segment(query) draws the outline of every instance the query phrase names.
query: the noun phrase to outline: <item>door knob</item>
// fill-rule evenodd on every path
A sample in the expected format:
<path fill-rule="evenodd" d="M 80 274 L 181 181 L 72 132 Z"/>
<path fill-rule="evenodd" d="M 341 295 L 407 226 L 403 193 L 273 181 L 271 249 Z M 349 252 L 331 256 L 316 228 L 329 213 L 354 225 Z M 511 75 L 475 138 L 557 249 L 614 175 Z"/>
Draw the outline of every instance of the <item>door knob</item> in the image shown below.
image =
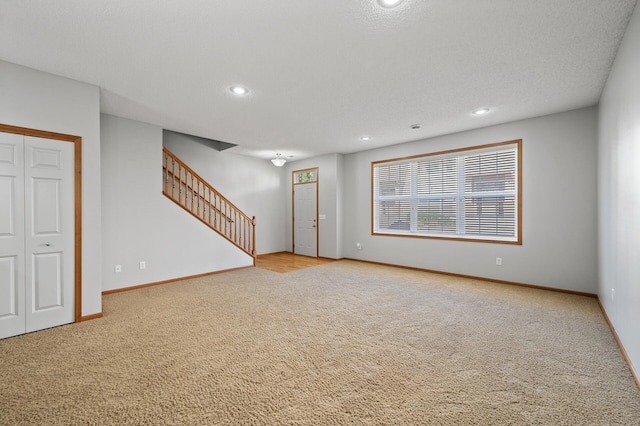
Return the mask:
<path fill-rule="evenodd" d="M 44 244 L 44 246 L 49 247 L 53 246 L 52 245 L 52 244 L 48 242 Z"/>

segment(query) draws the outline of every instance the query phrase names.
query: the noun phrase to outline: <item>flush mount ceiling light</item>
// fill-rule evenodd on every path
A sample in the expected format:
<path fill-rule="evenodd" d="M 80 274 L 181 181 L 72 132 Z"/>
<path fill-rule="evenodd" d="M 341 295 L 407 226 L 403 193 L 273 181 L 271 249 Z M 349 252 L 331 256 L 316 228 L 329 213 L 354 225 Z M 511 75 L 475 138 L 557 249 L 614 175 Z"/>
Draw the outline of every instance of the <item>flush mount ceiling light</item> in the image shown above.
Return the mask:
<path fill-rule="evenodd" d="M 279 153 L 277 153 L 276 156 L 276 158 L 271 159 L 271 162 L 277 167 L 281 167 L 286 163 L 286 159 L 282 157 L 283 156 Z"/>
<path fill-rule="evenodd" d="M 378 0 L 378 2 L 382 7 L 387 8 L 391 8 L 395 7 L 400 4 L 403 0 Z"/>
<path fill-rule="evenodd" d="M 249 90 L 246 88 L 242 86 L 235 85 L 230 87 L 230 90 L 233 94 L 241 96 L 245 95 L 249 93 Z"/>
<path fill-rule="evenodd" d="M 474 111 L 473 110 L 473 115 L 479 116 L 484 115 L 490 112 L 491 111 L 490 108 L 481 108 Z"/>
<path fill-rule="evenodd" d="M 371 140 L 370 139 L 370 137 L 365 135 L 366 136 L 362 136 L 361 135 L 360 140 L 365 141 Z"/>

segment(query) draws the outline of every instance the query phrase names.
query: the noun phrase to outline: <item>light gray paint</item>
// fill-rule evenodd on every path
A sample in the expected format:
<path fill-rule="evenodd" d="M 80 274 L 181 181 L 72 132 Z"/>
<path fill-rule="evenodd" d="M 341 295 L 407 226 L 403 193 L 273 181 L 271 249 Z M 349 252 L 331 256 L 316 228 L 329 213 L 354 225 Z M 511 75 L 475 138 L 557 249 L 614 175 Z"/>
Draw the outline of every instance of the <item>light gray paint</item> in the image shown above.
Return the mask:
<path fill-rule="evenodd" d="M 164 145 L 240 209 L 250 216 L 256 216 L 257 226 L 257 254 L 284 251 L 284 194 L 281 189 L 284 178 L 283 170 L 275 167 L 269 161 L 233 154 L 227 151 L 220 152 L 175 133 L 165 133 Z"/>
<path fill-rule="evenodd" d="M 637 376 L 640 370 L 640 154 L 640 57 L 640 8 L 636 7 L 601 98 L 599 129 L 599 222 L 600 248 L 599 253 L 600 279 L 598 293 L 601 301 L 626 350 Z"/>
<path fill-rule="evenodd" d="M 343 225 L 342 220 L 342 197 L 344 185 L 342 179 L 343 156 L 339 154 L 331 154 L 287 163 L 283 168 L 286 172 L 284 190 L 287 194 L 286 201 L 286 239 L 285 246 L 287 251 L 292 251 L 292 172 L 312 168 L 318 168 L 318 213 L 319 217 L 318 224 L 318 256 L 330 258 L 342 258 L 342 240 L 341 229 Z M 320 215 L 324 215 L 326 219 L 320 219 Z"/>
<path fill-rule="evenodd" d="M 4 124 L 73 135 L 82 136 L 82 222 L 83 226 L 82 247 L 82 315 L 89 315 L 101 312 L 101 210 L 99 93 L 98 87 L 13 64 L 0 60 L 0 122 Z"/>
<path fill-rule="evenodd" d="M 487 128 L 352 154 L 345 156 L 345 202 L 346 232 L 344 252 L 347 257 L 543 286 L 592 293 L 597 292 L 596 166 L 597 110 L 593 107 L 543 117 L 519 121 Z M 374 161 L 505 141 L 523 139 L 523 245 L 517 245 L 381 236 L 371 236 L 371 162 Z M 496 266 L 496 257 L 503 258 L 503 266 Z M 355 250 L 358 242 L 362 243 L 362 251 Z"/>
<path fill-rule="evenodd" d="M 337 222 L 336 233 L 337 247 L 336 258 L 340 258 L 344 257 L 344 253 L 343 249 L 344 245 L 343 243 L 345 232 L 345 185 L 344 162 L 344 155 L 337 155 L 336 172 L 336 198 Z"/>
<path fill-rule="evenodd" d="M 109 290 L 221 270 L 252 265 L 253 259 L 244 253 L 193 217 L 162 194 L 162 129 L 156 126 L 102 114 L 101 119 L 102 153 L 103 241 L 103 290 Z M 122 265 L 122 272 L 116 273 L 113 267 L 117 264 Z M 146 269 L 139 270 L 139 261 L 146 261 Z"/>

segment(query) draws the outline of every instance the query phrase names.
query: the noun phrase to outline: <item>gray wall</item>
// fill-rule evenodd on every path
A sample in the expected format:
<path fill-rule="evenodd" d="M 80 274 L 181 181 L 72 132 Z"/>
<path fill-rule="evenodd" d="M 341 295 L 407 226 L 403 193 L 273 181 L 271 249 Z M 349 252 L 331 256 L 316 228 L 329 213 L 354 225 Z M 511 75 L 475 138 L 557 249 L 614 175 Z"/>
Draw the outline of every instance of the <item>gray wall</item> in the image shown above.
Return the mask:
<path fill-rule="evenodd" d="M 344 160 L 342 154 L 329 154 L 299 161 L 289 162 L 283 167 L 285 174 L 283 191 L 286 195 L 286 209 L 285 213 L 286 223 L 285 234 L 286 232 L 285 251 L 292 251 L 292 171 L 312 168 L 318 168 L 318 215 L 324 215 L 325 219 L 318 219 L 318 256 L 337 259 L 343 257 L 342 245 L 344 222 L 343 202 L 344 194 L 343 166 Z"/>
<path fill-rule="evenodd" d="M 573 111 L 499 125 L 461 133 L 346 155 L 344 164 L 345 178 L 345 226 L 344 253 L 346 257 L 394 264 L 590 293 L 597 292 L 597 242 L 596 195 L 597 109 L 592 107 Z M 380 160 L 505 141 L 523 139 L 523 204 L 522 245 L 513 245 L 382 236 L 371 236 L 371 162 Z M 503 266 L 496 266 L 496 257 L 503 258 Z M 362 244 L 362 250 L 355 250 L 358 242 Z"/>
<path fill-rule="evenodd" d="M 82 315 L 89 315 L 101 312 L 101 209 L 99 93 L 98 87 L 20 66 L 0 60 L 0 122 L 4 124 L 73 135 L 82 136 L 82 222 L 83 226 L 82 247 Z"/>
<path fill-rule="evenodd" d="M 103 290 L 110 290 L 232 268 L 252 265 L 254 260 L 162 195 L 162 129 L 156 126 L 102 114 L 101 119 L 102 156 L 103 246 Z M 146 261 L 146 270 L 139 270 L 138 261 Z M 116 273 L 113 267 L 117 264 L 122 265 L 122 272 Z"/>
<path fill-rule="evenodd" d="M 640 371 L 640 208 L 640 77 L 640 8 L 636 7 L 630 22 L 602 95 L 600 106 L 599 137 L 599 224 L 600 246 L 599 254 L 600 278 L 598 291 L 600 299 L 627 352 L 637 376 Z"/>
<path fill-rule="evenodd" d="M 269 161 L 237 155 L 228 150 L 220 152 L 196 142 L 182 135 L 173 133 L 166 136 L 164 140 L 164 145 L 187 164 L 197 173 L 211 184 L 234 204 L 249 216 L 256 216 L 257 228 L 257 253 L 261 254 L 284 251 L 284 194 L 282 190 L 284 175 L 283 170 L 273 166 Z"/>

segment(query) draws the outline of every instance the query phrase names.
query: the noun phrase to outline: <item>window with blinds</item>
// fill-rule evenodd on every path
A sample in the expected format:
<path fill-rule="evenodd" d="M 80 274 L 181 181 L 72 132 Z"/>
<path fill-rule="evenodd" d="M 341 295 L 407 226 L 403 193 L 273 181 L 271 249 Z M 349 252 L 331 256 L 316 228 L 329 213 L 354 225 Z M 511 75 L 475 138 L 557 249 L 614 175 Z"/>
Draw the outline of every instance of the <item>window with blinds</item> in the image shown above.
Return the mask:
<path fill-rule="evenodd" d="M 373 185 L 372 189 L 373 211 L 372 234 L 473 240 L 521 244 L 521 213 L 519 207 L 521 196 L 520 166 L 521 162 L 521 140 L 507 142 L 423 155 L 409 158 L 372 162 Z"/>

